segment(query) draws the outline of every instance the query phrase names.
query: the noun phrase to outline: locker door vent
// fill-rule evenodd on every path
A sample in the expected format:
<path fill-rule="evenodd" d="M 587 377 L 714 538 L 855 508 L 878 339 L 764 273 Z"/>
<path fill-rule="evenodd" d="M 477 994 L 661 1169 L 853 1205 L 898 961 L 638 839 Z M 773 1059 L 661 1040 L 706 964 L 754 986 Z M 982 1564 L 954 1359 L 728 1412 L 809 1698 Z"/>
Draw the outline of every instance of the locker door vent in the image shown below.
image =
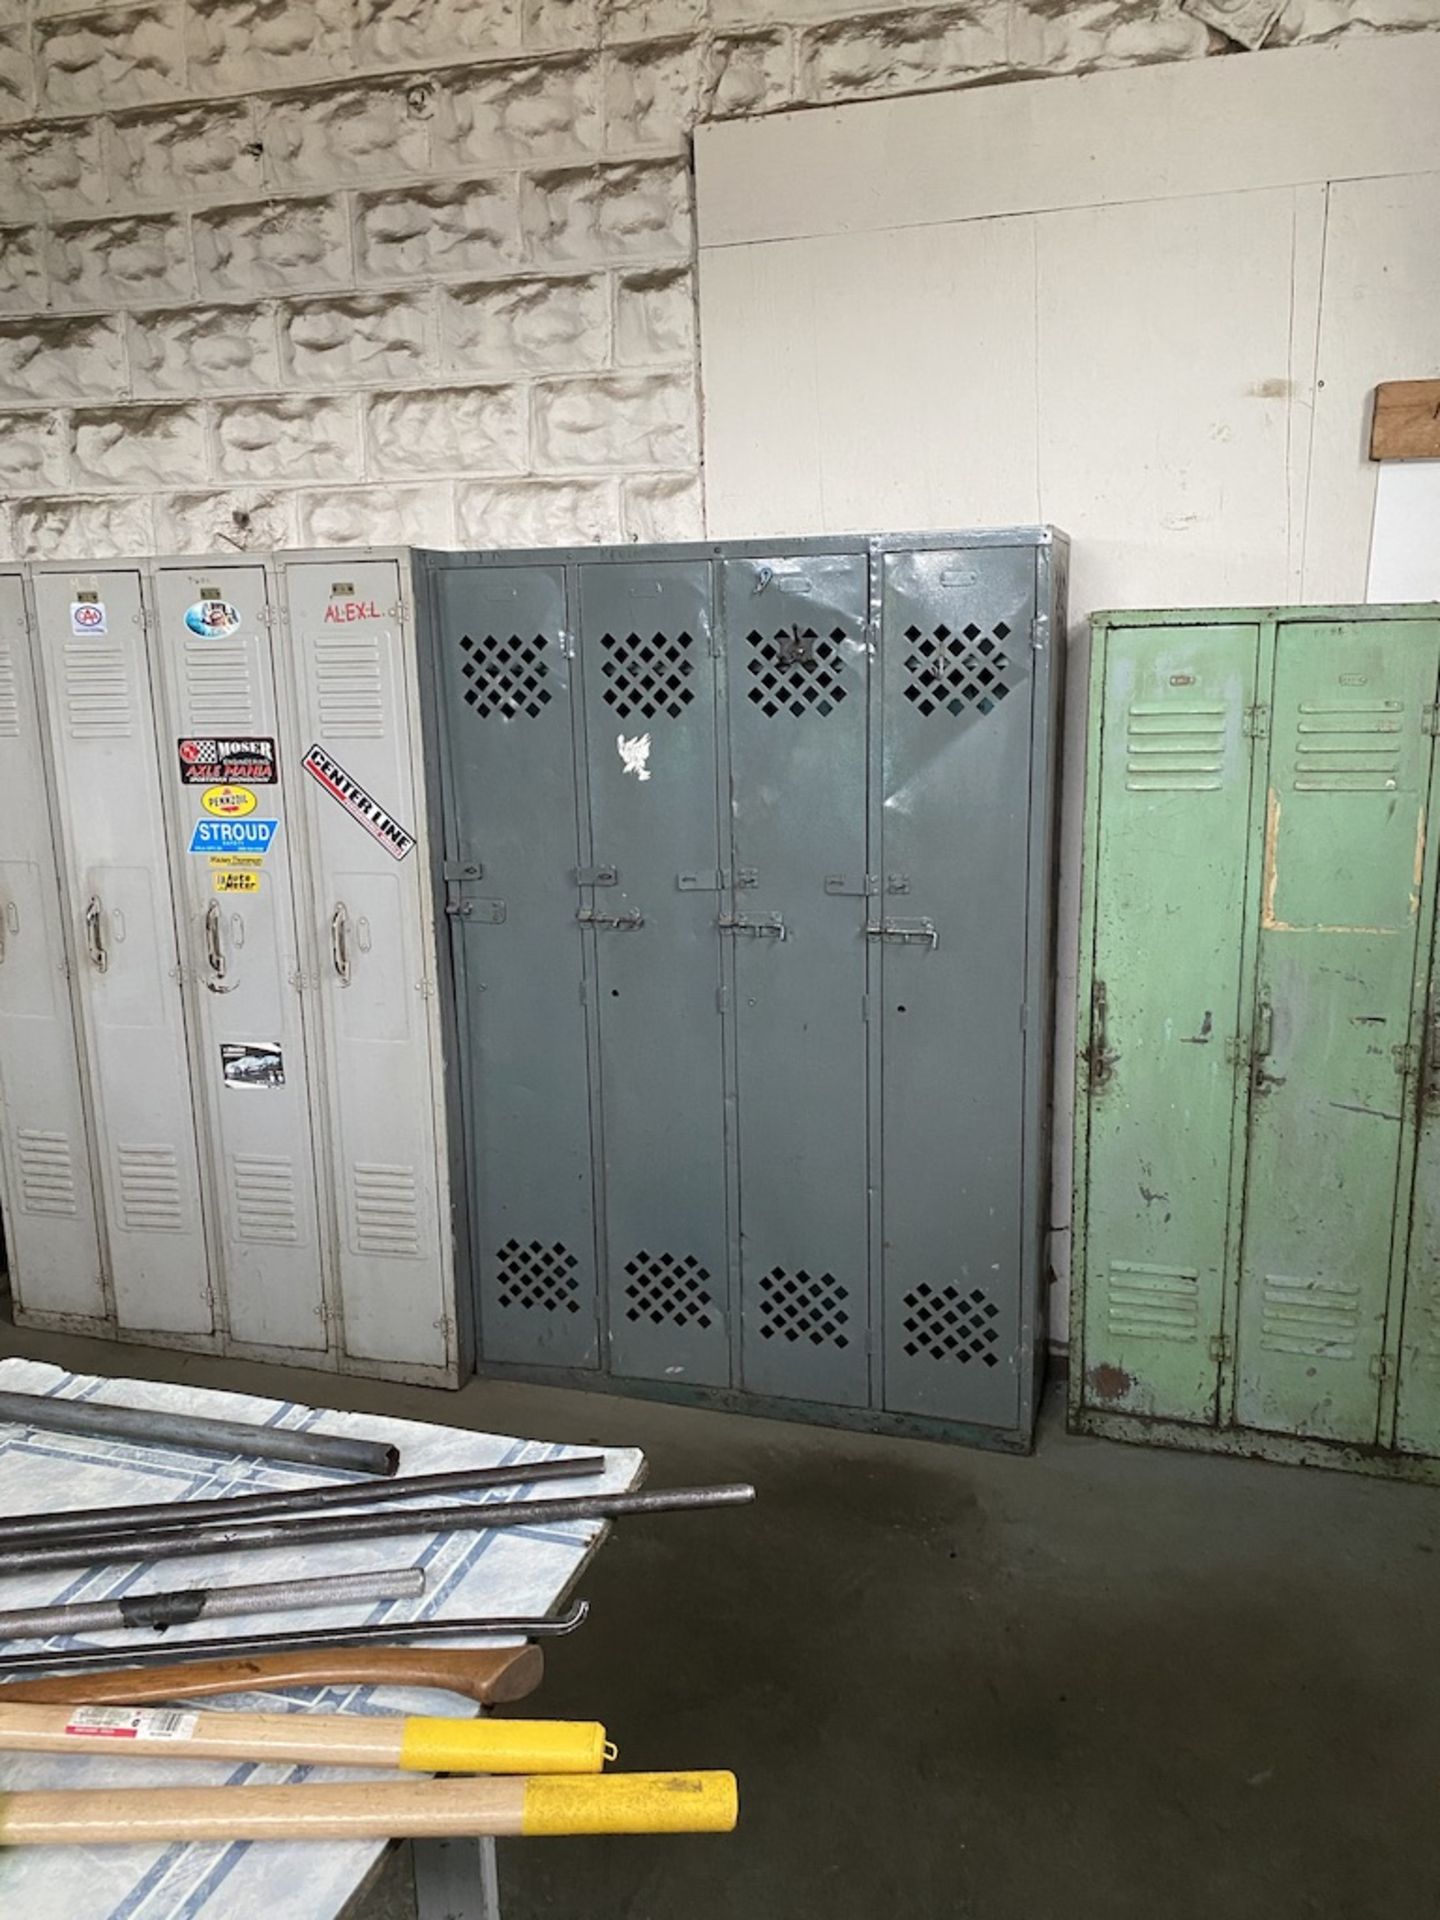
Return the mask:
<path fill-rule="evenodd" d="M 814 1346 L 832 1346 L 843 1351 L 851 1342 L 843 1330 L 851 1318 L 845 1304 L 849 1292 L 828 1272 L 814 1278 L 803 1268 L 792 1275 L 778 1266 L 760 1280 L 762 1303 L 760 1334 L 766 1340 L 780 1338 L 791 1344 L 804 1341 Z"/>
<path fill-rule="evenodd" d="M 422 1253 L 417 1185 L 414 1169 L 404 1166 L 358 1163 L 353 1166 L 353 1195 L 355 1246 L 360 1253 L 394 1257 L 416 1258 Z"/>
<path fill-rule="evenodd" d="M 709 1273 L 693 1256 L 651 1255 L 642 1249 L 624 1268 L 628 1279 L 625 1288 L 626 1318 L 633 1323 L 647 1318 L 655 1325 L 666 1323 L 680 1328 L 692 1323 L 706 1331 L 714 1324 L 715 1301 L 708 1290 Z"/>
<path fill-rule="evenodd" d="M 605 632 L 600 641 L 605 656 L 601 671 L 609 683 L 603 690 L 603 698 L 621 720 L 636 714 L 650 721 L 662 715 L 677 719 L 695 697 L 687 682 L 694 672 L 692 636 L 683 631 L 672 638 L 658 632 L 647 640 L 632 632 L 620 637 Z"/>
<path fill-rule="evenodd" d="M 812 711 L 826 718 L 848 693 L 841 681 L 843 658 L 840 649 L 847 635 L 838 627 L 822 638 L 812 628 L 800 629 L 798 625 L 770 636 L 752 630 L 746 637 L 752 653 L 746 668 L 755 683 L 747 691 L 747 698 L 769 718 L 786 711 L 799 718 Z"/>
<path fill-rule="evenodd" d="M 927 717 L 942 709 L 957 718 L 974 711 L 987 716 L 1011 689 L 1006 677 L 1010 662 L 1001 647 L 1012 631 L 1002 620 L 987 632 L 972 622 L 957 633 L 942 624 L 927 632 L 912 625 L 903 634 L 913 649 L 904 662 L 907 680 L 903 693 L 921 715 Z"/>
<path fill-rule="evenodd" d="M 352 632 L 342 636 L 317 636 L 314 641 L 316 711 L 321 733 L 331 738 L 385 738 L 386 724 L 382 692 L 382 670 L 379 637 Z"/>
<path fill-rule="evenodd" d="M 12 648 L 8 643 L 0 643 L 0 737 L 19 737 L 18 680 Z"/>
<path fill-rule="evenodd" d="M 909 1358 L 926 1357 L 941 1361 L 978 1362 L 991 1369 L 998 1364 L 998 1331 L 992 1323 L 999 1317 L 1000 1307 L 978 1287 L 964 1294 L 958 1286 L 933 1287 L 923 1282 L 902 1299 L 908 1315 L 901 1325 L 908 1336 L 903 1348 Z"/>
<path fill-rule="evenodd" d="M 502 1308 L 573 1314 L 581 1312 L 578 1260 L 560 1242 L 548 1247 L 534 1241 L 525 1247 L 512 1238 L 497 1253 L 500 1289 L 497 1298 Z"/>
<path fill-rule="evenodd" d="M 469 656 L 462 667 L 462 675 L 471 683 L 464 691 L 464 699 L 482 719 L 497 716 L 508 721 L 522 716 L 536 718 L 553 697 L 545 683 L 550 669 L 542 655 L 549 643 L 543 634 L 527 640 L 515 634 L 505 638 L 490 634 L 477 641 L 467 634 L 460 638 L 460 649 Z"/>
<path fill-rule="evenodd" d="M 1265 1274 L 1262 1301 L 1261 1348 L 1271 1352 L 1339 1360 L 1353 1360 L 1360 1313 L 1360 1287 L 1352 1283 L 1312 1278 Z"/>
<path fill-rule="evenodd" d="M 1390 791 L 1396 787 L 1401 760 L 1404 705 L 1398 700 L 1342 704 L 1302 703 L 1298 705 L 1294 776 L 1295 791 Z"/>
<path fill-rule="evenodd" d="M 1199 1270 L 1140 1263 L 1112 1262 L 1107 1278 L 1106 1309 L 1110 1332 L 1128 1338 L 1147 1338 L 1189 1343 L 1199 1338 Z"/>
<path fill-rule="evenodd" d="M 1226 708 L 1222 705 L 1176 704 L 1136 703 L 1130 707 L 1127 718 L 1126 785 L 1129 791 L 1219 791 L 1223 784 Z"/>
<path fill-rule="evenodd" d="M 117 1150 L 120 1209 L 122 1222 L 126 1228 L 139 1231 L 180 1231 L 184 1224 L 184 1213 L 175 1150 L 167 1145 L 121 1146 Z"/>
<path fill-rule="evenodd" d="M 74 1168 L 69 1142 L 63 1134 L 21 1128 L 17 1137 L 19 1169 L 20 1204 L 24 1211 L 35 1214 L 75 1216 L 77 1211 Z"/>
<path fill-rule="evenodd" d="M 250 648 L 244 644 L 194 637 L 185 642 L 184 671 L 187 726 L 197 730 L 210 727 L 254 731 L 256 723 Z"/>
<path fill-rule="evenodd" d="M 75 640 L 67 643 L 64 650 L 64 703 L 66 720 L 71 737 L 80 740 L 129 737 L 132 730 L 131 692 L 125 652 L 119 644 Z"/>
<path fill-rule="evenodd" d="M 238 1237 L 268 1243 L 296 1244 L 299 1237 L 293 1167 L 288 1159 L 279 1156 L 239 1155 L 232 1156 L 232 1177 Z"/>

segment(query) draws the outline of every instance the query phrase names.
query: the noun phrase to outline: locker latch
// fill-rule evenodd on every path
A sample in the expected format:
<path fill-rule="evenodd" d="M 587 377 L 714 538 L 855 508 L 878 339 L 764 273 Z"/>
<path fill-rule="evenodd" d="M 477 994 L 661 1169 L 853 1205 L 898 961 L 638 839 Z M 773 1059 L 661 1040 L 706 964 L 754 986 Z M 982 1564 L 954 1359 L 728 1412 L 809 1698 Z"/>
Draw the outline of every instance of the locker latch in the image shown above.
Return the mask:
<path fill-rule="evenodd" d="M 591 908 L 579 908 L 575 914 L 576 921 L 582 925 L 611 928 L 625 931 L 638 929 L 644 925 L 644 915 L 635 908 L 618 914 L 601 913 Z"/>
<path fill-rule="evenodd" d="M 864 932 L 868 938 L 893 940 L 903 944 L 926 944 L 932 950 L 938 948 L 938 931 L 933 920 L 927 917 L 912 919 L 900 919 L 887 916 L 880 921 L 867 923 Z"/>
<path fill-rule="evenodd" d="M 778 912 L 756 917 L 722 913 L 717 919 L 716 925 L 720 930 L 759 937 L 773 937 L 783 941 L 786 937 L 786 927 L 782 916 Z"/>
<path fill-rule="evenodd" d="M 617 867 L 609 865 L 588 866 L 577 867 L 574 874 L 575 884 L 581 886 L 606 887 L 618 884 L 619 876 Z"/>
<path fill-rule="evenodd" d="M 862 875 L 829 874 L 825 876 L 823 884 L 824 892 L 831 896 L 868 897 L 880 894 L 881 889 L 880 876 L 867 873 Z"/>
<path fill-rule="evenodd" d="M 721 892 L 729 885 L 729 875 L 722 869 L 709 869 L 681 872 L 677 873 L 676 882 L 679 892 Z"/>
<path fill-rule="evenodd" d="M 447 861 L 442 864 L 442 876 L 446 884 L 445 913 L 453 917 L 494 919 L 498 916 L 479 914 L 478 909 L 480 904 L 464 897 L 466 886 L 483 878 L 483 866 L 475 861 Z M 503 903 L 486 903 L 500 905 L 501 909 L 497 919 L 504 920 Z"/>

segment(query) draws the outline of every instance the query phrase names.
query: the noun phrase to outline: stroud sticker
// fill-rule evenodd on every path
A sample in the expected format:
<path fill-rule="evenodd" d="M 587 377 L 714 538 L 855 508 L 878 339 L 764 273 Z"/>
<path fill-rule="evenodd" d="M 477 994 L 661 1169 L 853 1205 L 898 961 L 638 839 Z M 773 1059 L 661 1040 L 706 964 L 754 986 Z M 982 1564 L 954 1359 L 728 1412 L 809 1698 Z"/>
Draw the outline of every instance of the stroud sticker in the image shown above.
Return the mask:
<path fill-rule="evenodd" d="M 82 636 L 108 634 L 107 610 L 103 602 L 96 600 L 72 602 L 70 609 L 72 634 Z"/>
<path fill-rule="evenodd" d="M 203 598 L 188 608 L 184 617 L 186 627 L 193 633 L 203 637 L 225 638 L 235 633 L 241 625 L 241 616 L 232 604 L 220 598 Z"/>
<path fill-rule="evenodd" d="M 223 1080 L 226 1085 L 239 1088 L 279 1088 L 285 1084 L 282 1048 L 276 1043 L 249 1042 L 245 1043 L 221 1043 L 220 1048 Z"/>
<path fill-rule="evenodd" d="M 302 763 L 306 771 L 396 859 L 404 859 L 415 846 L 415 837 L 404 828 L 317 743 L 307 752 Z"/>
<path fill-rule="evenodd" d="M 186 785 L 209 785 L 217 781 L 253 786 L 277 783 L 277 762 L 274 739 L 266 737 L 202 738 L 179 738 L 177 748 L 181 780 Z"/>
<path fill-rule="evenodd" d="M 246 852 L 263 855 L 268 852 L 279 823 L 273 818 L 234 820 L 203 818 L 194 823 L 188 850 L 191 854 L 213 854 L 231 852 Z"/>
<path fill-rule="evenodd" d="M 258 871 L 243 869 L 225 869 L 211 872 L 214 893 L 226 895 L 259 893 L 261 886 L 261 875 Z"/>
<path fill-rule="evenodd" d="M 229 818 L 242 817 L 253 813 L 257 805 L 257 797 L 251 789 L 236 785 L 224 784 L 207 788 L 200 794 L 200 803 L 204 811 L 211 816 Z"/>

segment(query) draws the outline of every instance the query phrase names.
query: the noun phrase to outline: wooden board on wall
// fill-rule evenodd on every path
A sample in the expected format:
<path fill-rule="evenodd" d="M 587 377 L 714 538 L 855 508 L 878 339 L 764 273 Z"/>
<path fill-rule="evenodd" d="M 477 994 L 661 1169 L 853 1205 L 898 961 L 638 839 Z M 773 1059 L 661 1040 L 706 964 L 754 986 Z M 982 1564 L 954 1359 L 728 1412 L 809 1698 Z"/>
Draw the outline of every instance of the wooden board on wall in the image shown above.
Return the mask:
<path fill-rule="evenodd" d="M 1440 378 L 1386 382 L 1376 387 L 1371 429 L 1370 456 L 1373 461 L 1432 459 L 1440 458 Z"/>

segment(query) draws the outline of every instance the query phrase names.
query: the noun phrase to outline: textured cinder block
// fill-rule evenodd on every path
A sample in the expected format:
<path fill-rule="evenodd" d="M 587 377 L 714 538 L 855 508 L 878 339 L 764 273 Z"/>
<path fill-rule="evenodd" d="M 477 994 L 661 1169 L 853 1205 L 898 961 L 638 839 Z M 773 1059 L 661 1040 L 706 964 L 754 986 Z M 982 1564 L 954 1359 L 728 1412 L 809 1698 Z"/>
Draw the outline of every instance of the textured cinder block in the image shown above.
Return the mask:
<path fill-rule="evenodd" d="M 791 35 L 783 31 L 717 37 L 710 43 L 702 103 L 703 114 L 713 118 L 740 117 L 778 110 L 791 104 L 794 97 L 794 52 Z"/>
<path fill-rule="evenodd" d="M 453 371 L 494 372 L 529 371 L 579 371 L 606 364 L 610 337 L 607 292 L 604 281 L 591 278 L 507 280 L 449 289 L 442 294 L 441 322 L 444 363 Z"/>
<path fill-rule="evenodd" d="M 65 488 L 70 479 L 70 431 L 67 417 L 59 412 L 0 415 L 0 486 L 9 491 L 41 491 Z"/>
<path fill-rule="evenodd" d="M 23 313 L 42 306 L 45 300 L 45 275 L 41 252 L 41 232 L 38 228 L 0 227 L 0 312 Z"/>
<path fill-rule="evenodd" d="M 675 163 L 639 163 L 534 175 L 522 183 L 522 223 L 531 257 L 539 264 L 586 265 L 617 261 L 688 258 L 690 250 L 689 179 L 683 166 Z"/>
<path fill-rule="evenodd" d="M 51 303 L 58 307 L 107 309 L 189 299 L 194 293 L 184 219 L 176 214 L 57 225 L 50 232 L 47 250 Z"/>
<path fill-rule="evenodd" d="M 1439 23 L 1434 0 L 1288 0 L 1266 44 L 1273 46 L 1329 40 L 1351 32 L 1400 31 L 1435 28 Z"/>
<path fill-rule="evenodd" d="M 617 542 L 621 535 L 616 481 L 608 480 L 526 480 L 503 484 L 460 484 L 456 489 L 457 536 L 465 547 L 523 548 Z"/>
<path fill-rule="evenodd" d="M 454 545 L 453 514 L 449 486 L 433 483 L 423 487 L 353 487 L 300 493 L 297 502 L 302 546 L 345 546 L 363 544 L 397 544 L 446 548 Z"/>
<path fill-rule="evenodd" d="M 169 398 L 271 388 L 278 384 L 274 313 L 269 305 L 189 308 L 137 313 L 129 318 L 130 361 L 136 395 Z"/>
<path fill-rule="evenodd" d="M 169 553 L 258 552 L 297 544 L 294 492 L 255 490 L 158 494 L 154 501 L 156 551 Z"/>
<path fill-rule="evenodd" d="M 705 0 L 601 0 L 600 31 L 602 43 L 610 45 L 662 38 L 676 38 L 696 34 L 703 26 L 706 15 Z"/>
<path fill-rule="evenodd" d="M 1004 0 L 981 0 L 981 4 L 961 10 L 911 10 L 858 21 L 843 21 L 812 29 L 800 37 L 799 92 L 814 103 L 951 87 L 996 72 L 1006 65 L 1008 9 Z"/>
<path fill-rule="evenodd" d="M 125 396 L 125 348 L 122 322 L 112 317 L 80 319 L 36 319 L 0 326 L 0 401 L 10 404 L 43 404 L 80 399 L 118 399 Z"/>
<path fill-rule="evenodd" d="M 571 49 L 595 46 L 598 42 L 597 0 L 522 0 L 522 41 L 527 49 Z"/>
<path fill-rule="evenodd" d="M 694 351 L 694 288 L 689 270 L 619 275 L 616 282 L 616 360 L 625 365 L 659 365 L 671 362 L 691 363 Z"/>
<path fill-rule="evenodd" d="M 639 46 L 605 56 L 606 146 L 610 153 L 642 151 L 681 151 L 697 115 L 701 86 L 703 50 L 697 41 Z"/>
<path fill-rule="evenodd" d="M 513 386 L 439 388 L 423 391 L 370 395 L 365 404 L 366 436 L 372 475 L 482 474 L 524 469 L 526 461 L 526 422 L 523 390 Z"/>
<path fill-rule="evenodd" d="M 345 285 L 350 279 L 350 260 L 343 202 L 325 199 L 295 199 L 206 210 L 193 217 L 193 233 L 196 267 L 202 294 L 209 296 L 251 296 L 268 291 L 316 289 Z"/>
<path fill-rule="evenodd" d="M 382 67 L 464 62 L 468 59 L 503 53 L 520 45 L 519 0 L 355 0 L 355 46 L 357 59 L 363 66 Z"/>
<path fill-rule="evenodd" d="M 514 261 L 517 251 L 517 215 L 513 186 L 508 180 L 466 180 L 357 196 L 357 264 L 359 279 L 372 281 L 466 275 L 501 270 Z"/>
<path fill-rule="evenodd" d="M 281 361 L 285 384 L 331 386 L 417 381 L 425 377 L 433 358 L 431 339 L 432 325 L 427 303 L 421 296 L 366 296 L 288 303 L 278 313 Z"/>
<path fill-rule="evenodd" d="M 1018 75 L 1074 72 L 1094 68 L 1200 56 L 1210 51 L 1210 32 L 1201 21 L 1171 8 L 1159 8 L 1143 0 L 1090 0 L 1078 7 L 1061 6 L 1054 0 L 1016 0 L 1010 23 L 1009 65 Z"/>
<path fill-rule="evenodd" d="M 435 87 L 419 77 L 412 82 L 388 81 L 361 86 L 319 90 L 258 102 L 258 120 L 269 181 L 280 188 L 327 188 L 341 184 L 427 172 L 431 164 L 431 138 L 436 106 Z"/>
<path fill-rule="evenodd" d="M 36 560 L 74 558 L 87 560 L 153 552 L 153 521 L 150 501 L 147 497 L 118 495 L 107 498 L 19 499 L 12 503 L 13 542 L 19 557 Z"/>
<path fill-rule="evenodd" d="M 165 486 L 201 484 L 208 476 L 206 423 L 200 406 L 134 406 L 77 411 L 73 416 L 73 461 L 75 482 L 83 487 L 100 490 L 151 491 Z"/>
<path fill-rule="evenodd" d="M 534 392 L 534 449 L 537 468 L 556 470 L 639 467 L 685 467 L 697 458 L 696 399 L 693 380 L 688 376 L 607 376 L 542 384 Z"/>
<path fill-rule="evenodd" d="M 703 496 L 699 475 L 694 472 L 626 480 L 621 488 L 625 538 L 640 542 L 694 541 L 705 537 Z"/>
<path fill-rule="evenodd" d="M 217 197 L 228 197 L 262 190 L 261 159 L 250 109 L 244 102 L 167 111 L 115 115 L 107 132 L 107 164 L 118 203 L 160 203 L 182 205 Z"/>
<path fill-rule="evenodd" d="M 457 168 L 541 164 L 584 159 L 600 150 L 602 143 L 599 65 L 594 57 L 560 58 L 514 66 L 469 69 L 441 76 L 436 145 L 445 166 Z"/>
<path fill-rule="evenodd" d="M 1238 45 L 1254 51 L 1264 44 L 1282 9 L 1282 0 L 1181 0 L 1181 5 L 1198 19 L 1216 29 Z"/>
<path fill-rule="evenodd" d="M 279 474 L 291 481 L 351 479 L 359 472 L 359 448 L 354 402 L 348 398 L 296 398 L 224 402 L 217 408 L 215 477 L 223 484 L 251 482 L 272 483 Z"/>
<path fill-rule="evenodd" d="M 21 129 L 0 136 L 0 207 L 11 218 L 24 214 L 30 217 L 92 214 L 105 205 L 107 190 L 99 122 L 78 120 Z"/>
<path fill-rule="evenodd" d="M 121 8 L 62 18 L 35 26 L 38 101 L 42 111 L 61 113 L 117 109 L 177 98 L 184 90 L 185 60 L 180 8 L 173 0 L 168 4 Z"/>
<path fill-rule="evenodd" d="M 30 53 L 29 34 L 24 24 L 0 24 L 0 121 L 17 121 L 25 119 L 34 111 L 36 92 L 36 73 Z"/>
<path fill-rule="evenodd" d="M 191 92 L 205 94 L 243 94 L 258 89 L 326 79 L 348 70 L 351 59 L 352 0 L 206 0 L 187 9 L 186 39 Z"/>

